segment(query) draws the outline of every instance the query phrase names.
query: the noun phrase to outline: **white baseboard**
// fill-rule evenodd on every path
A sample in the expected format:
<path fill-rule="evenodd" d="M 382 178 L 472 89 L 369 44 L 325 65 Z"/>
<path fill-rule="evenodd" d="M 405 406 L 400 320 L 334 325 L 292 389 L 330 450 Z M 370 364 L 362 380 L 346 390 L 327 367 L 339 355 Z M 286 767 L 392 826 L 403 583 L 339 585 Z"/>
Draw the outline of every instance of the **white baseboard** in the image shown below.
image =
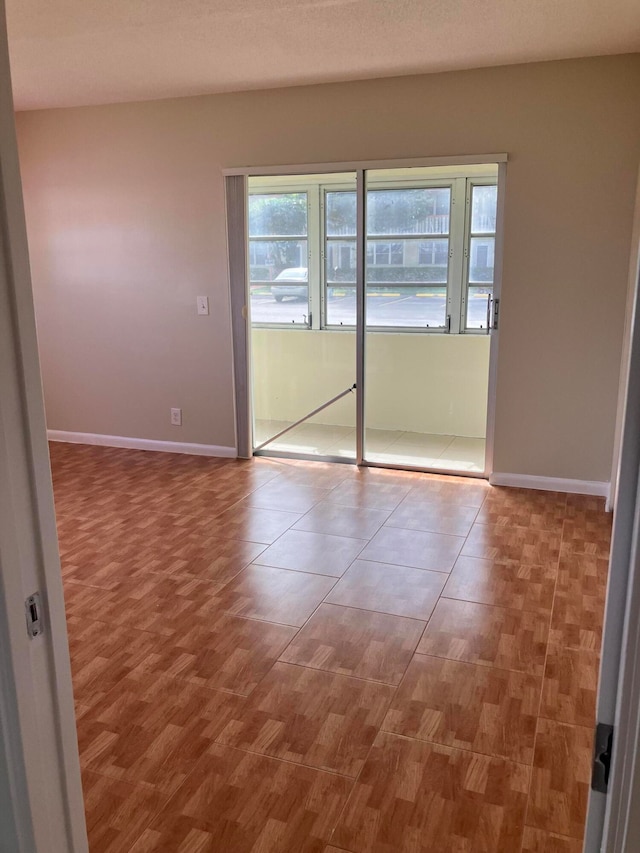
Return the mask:
<path fill-rule="evenodd" d="M 610 483 L 605 481 L 590 481 L 575 479 L 569 479 L 505 473 L 492 473 L 489 478 L 490 485 L 506 486 L 587 495 L 600 496 L 609 500 Z"/>
<path fill-rule="evenodd" d="M 235 447 L 168 441 L 163 441 L 126 437 L 72 432 L 56 430 L 48 430 L 47 434 L 50 441 L 82 444 L 140 450 L 187 454 L 212 457 L 237 458 L 237 452 Z"/>

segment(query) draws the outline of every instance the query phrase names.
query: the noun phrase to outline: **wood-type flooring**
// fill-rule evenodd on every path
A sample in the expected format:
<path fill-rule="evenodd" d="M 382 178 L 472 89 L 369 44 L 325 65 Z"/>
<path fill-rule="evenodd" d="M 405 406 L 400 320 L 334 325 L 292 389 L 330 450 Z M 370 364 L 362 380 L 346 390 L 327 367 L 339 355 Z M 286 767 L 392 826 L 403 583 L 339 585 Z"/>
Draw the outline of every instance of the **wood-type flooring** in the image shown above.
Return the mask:
<path fill-rule="evenodd" d="M 51 453 L 88 828 L 91 853 L 571 853 L 580 853 L 586 813 L 611 522 L 599 498 L 493 487 L 479 480 L 263 458 L 239 461 L 53 443 Z"/>

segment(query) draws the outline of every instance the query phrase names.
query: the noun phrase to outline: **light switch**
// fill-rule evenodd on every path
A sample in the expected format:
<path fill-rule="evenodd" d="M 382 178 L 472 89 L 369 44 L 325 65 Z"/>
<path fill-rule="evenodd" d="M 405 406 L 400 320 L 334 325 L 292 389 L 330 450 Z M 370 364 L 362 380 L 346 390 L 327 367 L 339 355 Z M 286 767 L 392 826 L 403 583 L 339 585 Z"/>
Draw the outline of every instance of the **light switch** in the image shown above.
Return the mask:
<path fill-rule="evenodd" d="M 197 296 L 197 315 L 209 315 L 209 301 L 207 296 Z"/>

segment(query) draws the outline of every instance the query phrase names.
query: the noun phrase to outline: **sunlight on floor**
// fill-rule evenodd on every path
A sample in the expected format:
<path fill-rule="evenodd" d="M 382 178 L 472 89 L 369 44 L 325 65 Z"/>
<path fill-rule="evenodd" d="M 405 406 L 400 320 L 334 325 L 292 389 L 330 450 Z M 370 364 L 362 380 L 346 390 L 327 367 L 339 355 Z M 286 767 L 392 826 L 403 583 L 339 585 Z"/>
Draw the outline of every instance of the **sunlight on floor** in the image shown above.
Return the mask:
<path fill-rule="evenodd" d="M 366 429 L 365 454 L 369 461 L 405 466 L 483 473 L 484 469 L 485 440 L 480 438 L 373 429 Z M 268 445 L 265 449 L 299 454 L 351 458 L 356 458 L 356 430 L 351 427 L 307 422 L 302 424 Z M 288 426 L 288 422 L 273 420 L 257 420 L 255 426 L 255 444 L 259 445 Z"/>

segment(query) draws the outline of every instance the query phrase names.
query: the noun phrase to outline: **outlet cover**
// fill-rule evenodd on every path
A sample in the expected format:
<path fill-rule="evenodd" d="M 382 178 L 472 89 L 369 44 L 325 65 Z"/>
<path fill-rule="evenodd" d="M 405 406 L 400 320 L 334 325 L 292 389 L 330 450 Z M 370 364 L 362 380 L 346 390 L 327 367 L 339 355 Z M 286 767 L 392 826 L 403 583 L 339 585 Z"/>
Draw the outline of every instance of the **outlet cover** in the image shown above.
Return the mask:
<path fill-rule="evenodd" d="M 171 411 L 171 425 L 182 426 L 182 412 L 181 408 L 171 408 L 170 413 Z"/>

